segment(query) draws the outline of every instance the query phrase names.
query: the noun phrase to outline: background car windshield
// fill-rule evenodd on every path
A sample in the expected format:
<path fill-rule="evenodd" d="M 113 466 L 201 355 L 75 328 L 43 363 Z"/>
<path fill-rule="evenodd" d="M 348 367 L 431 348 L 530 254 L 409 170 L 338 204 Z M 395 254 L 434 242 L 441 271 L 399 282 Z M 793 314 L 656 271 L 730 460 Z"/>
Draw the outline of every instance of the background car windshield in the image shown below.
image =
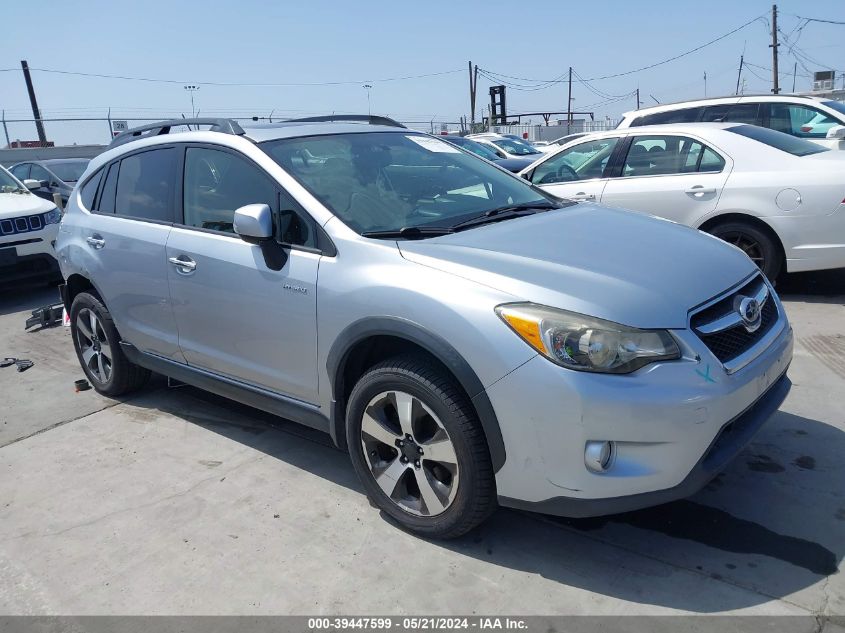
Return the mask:
<path fill-rule="evenodd" d="M 758 141 L 777 149 L 799 157 L 828 151 L 827 149 L 810 141 L 803 140 L 782 132 L 766 128 L 749 125 L 742 125 L 728 128 L 730 132 Z"/>
<path fill-rule="evenodd" d="M 418 134 L 374 132 L 319 136 L 268 141 L 260 145 L 269 155 L 351 228 L 359 233 L 413 227 L 447 227 L 495 208 L 517 204 L 548 203 L 551 199 L 521 180 L 486 162 L 466 153 L 439 139 Z"/>
<path fill-rule="evenodd" d="M 541 152 L 529 144 L 520 140 L 507 138 L 500 139 L 492 139 L 492 143 L 501 148 L 508 153 L 514 155 L 526 155 L 541 154 Z"/>
<path fill-rule="evenodd" d="M 499 160 L 499 156 L 492 150 L 482 144 L 476 142 L 468 139 L 463 139 L 458 144 L 459 146 L 468 151 L 487 160 L 495 161 Z"/>
<path fill-rule="evenodd" d="M 4 169 L 0 167 L 0 193 L 8 193 L 17 190 L 21 188 L 21 184 L 16 180 Z"/>
<path fill-rule="evenodd" d="M 54 163 L 49 165 L 50 170 L 61 180 L 65 182 L 77 182 L 84 172 L 89 162 L 88 160 L 70 162 Z"/>

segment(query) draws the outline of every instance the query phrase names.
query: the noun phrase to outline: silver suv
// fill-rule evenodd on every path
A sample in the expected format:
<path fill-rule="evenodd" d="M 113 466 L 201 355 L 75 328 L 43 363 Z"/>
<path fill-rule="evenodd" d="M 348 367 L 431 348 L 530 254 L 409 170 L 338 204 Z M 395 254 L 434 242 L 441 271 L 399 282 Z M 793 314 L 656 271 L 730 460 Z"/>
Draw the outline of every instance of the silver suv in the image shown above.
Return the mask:
<path fill-rule="evenodd" d="M 245 130 L 230 120 L 194 120 L 210 130 L 176 132 L 181 120 L 129 131 L 92 162 L 70 199 L 57 244 L 75 351 L 88 378 L 99 392 L 113 397 L 140 388 L 151 370 L 325 431 L 347 451 L 370 499 L 407 529 L 432 537 L 457 537 L 482 521 L 498 505 L 576 517 L 626 511 L 687 496 L 700 488 L 736 454 L 784 400 L 791 384 L 785 374 L 792 356 L 792 332 L 776 293 L 744 253 L 714 237 L 666 221 L 592 204 L 565 202 L 450 144 L 379 117 L 299 120 Z"/>

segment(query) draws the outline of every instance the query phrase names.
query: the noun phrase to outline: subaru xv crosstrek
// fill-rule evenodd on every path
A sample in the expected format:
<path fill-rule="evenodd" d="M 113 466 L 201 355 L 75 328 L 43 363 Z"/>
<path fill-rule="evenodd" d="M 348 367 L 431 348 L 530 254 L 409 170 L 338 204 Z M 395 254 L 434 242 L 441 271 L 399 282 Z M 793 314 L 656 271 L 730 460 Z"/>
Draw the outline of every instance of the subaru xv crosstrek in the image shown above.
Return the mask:
<path fill-rule="evenodd" d="M 188 120 L 207 129 L 178 132 L 185 121 L 159 123 L 125 133 L 92 162 L 71 197 L 59 230 L 58 249 L 73 340 L 82 369 L 98 392 L 113 397 L 141 387 L 151 370 L 327 432 L 338 447 L 347 450 L 370 500 L 407 529 L 426 536 L 454 537 L 468 531 L 499 505 L 573 517 L 613 514 L 689 496 L 716 475 L 778 408 L 791 388 L 786 372 L 792 356 L 793 334 L 775 290 L 741 250 L 693 229 L 632 212 L 563 201 L 443 140 L 405 128 L 387 118 L 354 116 L 299 120 L 245 130 L 232 120 Z"/>

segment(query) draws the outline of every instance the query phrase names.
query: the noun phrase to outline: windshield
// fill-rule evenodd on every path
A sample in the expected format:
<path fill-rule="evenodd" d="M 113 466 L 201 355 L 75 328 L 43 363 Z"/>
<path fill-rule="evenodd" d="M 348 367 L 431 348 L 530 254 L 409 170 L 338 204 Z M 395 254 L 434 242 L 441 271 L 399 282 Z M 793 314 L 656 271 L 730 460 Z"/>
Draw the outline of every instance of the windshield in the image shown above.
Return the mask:
<path fill-rule="evenodd" d="M 760 142 L 774 148 L 799 157 L 820 153 L 829 150 L 821 146 L 809 141 L 781 132 L 767 128 L 750 125 L 739 125 L 727 129 L 731 132 Z"/>
<path fill-rule="evenodd" d="M 346 224 L 359 233 L 416 228 L 450 227 L 462 221 L 504 206 L 515 205 L 560 203 L 522 180 L 439 139 L 414 133 L 368 132 L 282 139 L 260 143 L 262 149 L 305 187 Z"/>
<path fill-rule="evenodd" d="M 501 148 L 506 152 L 510 154 L 519 156 L 541 154 L 541 152 L 528 143 L 517 139 L 505 138 L 499 139 L 491 139 L 492 143 Z"/>
<path fill-rule="evenodd" d="M 842 114 L 845 114 L 845 102 L 839 101 L 834 101 L 825 101 L 821 104 L 836 111 Z"/>
<path fill-rule="evenodd" d="M 65 182 L 77 182 L 86 169 L 89 162 L 88 160 L 81 160 L 79 161 L 74 161 L 51 163 L 48 164 L 49 169 L 61 180 Z"/>
<path fill-rule="evenodd" d="M 495 152 L 482 144 L 471 140 L 462 138 L 460 140 L 448 138 L 447 140 L 470 152 L 487 160 L 494 161 L 501 159 Z"/>
<path fill-rule="evenodd" d="M 9 193 L 22 190 L 27 191 L 26 189 L 23 189 L 21 184 L 8 172 L 4 168 L 0 167 L 0 193 Z"/>

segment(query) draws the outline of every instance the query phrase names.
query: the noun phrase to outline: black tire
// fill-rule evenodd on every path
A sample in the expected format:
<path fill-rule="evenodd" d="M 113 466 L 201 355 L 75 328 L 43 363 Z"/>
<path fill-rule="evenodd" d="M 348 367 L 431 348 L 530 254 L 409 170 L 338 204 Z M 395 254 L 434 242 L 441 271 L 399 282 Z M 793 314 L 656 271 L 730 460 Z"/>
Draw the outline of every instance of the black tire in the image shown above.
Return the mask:
<path fill-rule="evenodd" d="M 347 405 L 346 426 L 347 442 L 354 467 L 371 501 L 406 529 L 425 537 L 446 539 L 461 536 L 485 520 L 496 507 L 495 479 L 487 443 L 473 407 L 454 379 L 442 368 L 422 355 L 408 354 L 386 360 L 369 369 L 354 386 Z M 457 488 L 446 509 L 433 516 L 422 516 L 407 510 L 382 490 L 364 452 L 363 440 L 370 437 L 361 433 L 365 409 L 379 396 L 394 391 L 409 395 L 436 416 L 438 438 L 443 438 L 441 431 L 445 431 L 457 462 Z M 406 463 L 405 470 L 396 480 L 396 486 L 401 486 L 402 477 L 426 477 L 418 467 L 415 472 L 412 464 Z M 424 457 L 419 459 L 424 469 L 436 469 L 439 464 Z M 432 422 L 433 418 L 423 411 L 419 425 Z M 401 459 L 403 449 L 396 448 L 393 464 Z M 388 450 L 386 443 L 380 445 L 379 450 Z M 419 448 L 431 446 L 420 441 Z"/>
<path fill-rule="evenodd" d="M 747 222 L 735 221 L 717 225 L 708 229 L 709 233 L 739 247 L 747 253 L 755 262 L 768 279 L 774 283 L 781 271 L 783 263 L 783 256 L 778 244 L 767 232 Z"/>
<path fill-rule="evenodd" d="M 107 308 L 97 296 L 86 291 L 77 295 L 72 302 L 70 313 L 71 334 L 77 357 L 88 380 L 97 392 L 110 397 L 116 397 L 138 389 L 146 383 L 150 375 L 150 371 L 129 362 L 119 345 L 121 339 Z M 98 353 L 105 355 L 104 348 L 108 348 L 111 356 L 107 369 L 103 369 L 100 375 L 83 357 L 83 344 L 92 340 L 81 328 L 80 315 L 88 318 L 92 312 L 100 326 L 93 328 L 95 332 L 96 342 L 100 344 Z M 95 366 L 106 368 L 106 363 L 101 360 L 99 366 L 95 360 Z M 89 324 L 88 332 L 92 331 Z"/>

